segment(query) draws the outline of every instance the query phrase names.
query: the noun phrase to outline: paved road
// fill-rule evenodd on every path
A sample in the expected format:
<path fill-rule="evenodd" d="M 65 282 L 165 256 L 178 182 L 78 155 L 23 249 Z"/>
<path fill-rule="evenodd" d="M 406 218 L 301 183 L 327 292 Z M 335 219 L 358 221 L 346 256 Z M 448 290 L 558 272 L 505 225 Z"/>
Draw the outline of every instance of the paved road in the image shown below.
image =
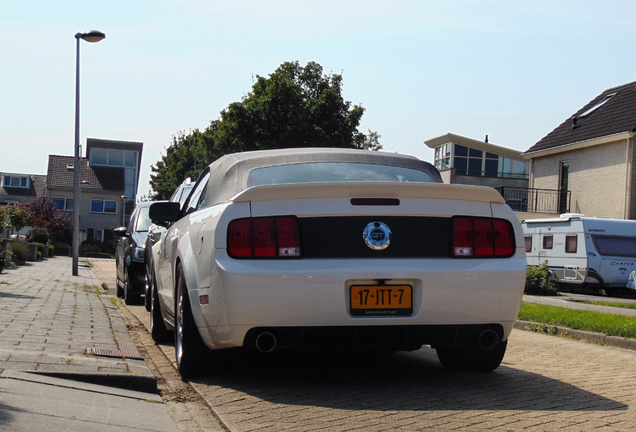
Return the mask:
<path fill-rule="evenodd" d="M 492 373 L 450 373 L 441 368 L 433 350 L 426 348 L 415 352 L 381 356 L 285 355 L 251 358 L 245 355 L 230 355 L 229 365 L 211 364 L 213 374 L 194 379 L 190 382 L 212 408 L 225 427 L 233 432 L 262 431 L 345 431 L 485 430 L 505 431 L 520 430 L 552 431 L 558 429 L 569 431 L 594 430 L 624 431 L 636 428 L 636 352 L 574 340 L 514 330 L 502 366 Z M 128 308 L 147 326 L 147 313 L 141 306 Z M 174 347 L 163 345 L 163 352 L 174 364 Z"/>

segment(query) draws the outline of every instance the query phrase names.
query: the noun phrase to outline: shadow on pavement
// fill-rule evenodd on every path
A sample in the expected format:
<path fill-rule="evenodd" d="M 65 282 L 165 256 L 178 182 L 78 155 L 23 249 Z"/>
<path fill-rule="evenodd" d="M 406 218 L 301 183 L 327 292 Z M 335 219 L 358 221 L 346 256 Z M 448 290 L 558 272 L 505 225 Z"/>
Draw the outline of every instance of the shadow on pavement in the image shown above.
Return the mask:
<path fill-rule="evenodd" d="M 13 293 L 3 292 L 0 291 L 0 298 L 12 298 L 31 299 L 37 299 L 41 297 L 39 297 Z"/>
<path fill-rule="evenodd" d="M 502 365 L 496 371 L 489 373 L 448 372 L 441 367 L 433 349 L 424 348 L 416 352 L 380 355 L 372 353 L 350 355 L 330 354 L 277 353 L 267 356 L 241 351 L 225 355 L 214 362 L 215 375 L 194 378 L 190 382 L 235 390 L 272 403 L 354 410 L 396 411 L 405 410 L 423 411 L 500 410 L 551 411 L 597 411 L 626 410 L 628 406 L 569 384 L 540 375 Z"/>
<path fill-rule="evenodd" d="M 8 428 L 10 424 L 14 421 L 14 417 L 11 413 L 11 411 L 24 411 L 20 409 L 0 402 L 0 429 L 9 430 L 4 428 Z"/>

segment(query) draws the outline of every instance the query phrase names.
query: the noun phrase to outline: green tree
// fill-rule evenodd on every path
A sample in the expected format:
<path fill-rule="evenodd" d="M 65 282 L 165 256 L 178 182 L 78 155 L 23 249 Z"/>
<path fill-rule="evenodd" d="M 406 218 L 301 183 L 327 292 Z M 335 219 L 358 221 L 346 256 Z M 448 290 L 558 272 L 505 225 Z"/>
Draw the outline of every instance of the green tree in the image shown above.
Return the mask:
<path fill-rule="evenodd" d="M 18 205 L 20 206 L 10 207 L 7 209 L 8 215 L 9 226 L 11 230 L 15 229 L 18 235 L 19 231 L 27 225 L 30 215 L 28 205 L 23 207 L 23 204 Z"/>
<path fill-rule="evenodd" d="M 202 133 L 197 129 L 186 135 L 184 132 L 179 132 L 177 136 L 173 136 L 172 145 L 166 149 L 166 154 L 156 164 L 151 166 L 152 173 L 150 183 L 153 191 L 151 199 L 168 199 L 185 178 L 189 177 L 196 179 L 201 171 L 210 163 L 209 150 L 214 147 L 212 135 L 207 130 Z"/>
<path fill-rule="evenodd" d="M 181 133 L 174 137 L 172 145 L 166 149 L 166 153 L 156 164 L 151 166 L 152 171 L 150 184 L 153 192 L 152 199 L 167 199 L 186 177 L 196 178 L 205 166 L 225 154 L 243 151 L 301 147 L 333 147 L 378 150 L 382 148 L 379 142 L 380 135 L 370 130 L 368 136 L 357 130 L 364 111 L 363 107 L 351 104 L 342 97 L 342 76 L 338 74 L 325 75 L 319 63 L 310 62 L 304 68 L 297 62 L 285 62 L 268 77 L 257 76 L 250 92 L 239 102 L 234 102 L 221 112 L 221 119 L 212 121 L 205 131 L 194 130 L 188 134 Z"/>

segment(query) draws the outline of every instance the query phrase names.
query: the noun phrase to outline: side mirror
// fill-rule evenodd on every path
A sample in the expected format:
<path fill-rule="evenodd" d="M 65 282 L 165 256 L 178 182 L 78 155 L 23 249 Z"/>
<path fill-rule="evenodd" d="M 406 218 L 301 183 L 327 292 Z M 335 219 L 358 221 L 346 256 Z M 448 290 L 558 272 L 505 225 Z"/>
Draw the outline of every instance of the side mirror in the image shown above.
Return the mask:
<path fill-rule="evenodd" d="M 158 202 L 151 205 L 149 211 L 149 216 L 153 223 L 162 226 L 166 226 L 173 222 L 175 222 L 180 219 L 180 206 L 178 202 Z"/>
<path fill-rule="evenodd" d="M 113 229 L 113 234 L 117 237 L 126 237 L 127 235 L 127 227 L 123 226 L 124 227 L 120 227 Z"/>

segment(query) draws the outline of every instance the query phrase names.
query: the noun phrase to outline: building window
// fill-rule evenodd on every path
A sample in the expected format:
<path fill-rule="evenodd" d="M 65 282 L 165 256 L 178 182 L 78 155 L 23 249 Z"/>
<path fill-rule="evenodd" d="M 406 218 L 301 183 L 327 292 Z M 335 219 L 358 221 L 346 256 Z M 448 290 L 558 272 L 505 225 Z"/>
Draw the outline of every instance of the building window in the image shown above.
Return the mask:
<path fill-rule="evenodd" d="M 528 178 L 526 162 L 501 156 L 497 154 L 468 147 L 460 144 L 449 143 L 435 148 L 435 166 L 439 171 L 453 167 L 458 175 L 464 175 L 494 177 L 521 178 Z"/>
<path fill-rule="evenodd" d="M 58 210 L 69 211 L 73 211 L 74 207 L 74 200 L 71 198 L 54 198 L 53 201 L 53 208 Z"/>
<path fill-rule="evenodd" d="M 551 235 L 544 235 L 543 240 L 543 249 L 552 249 L 553 247 L 553 236 Z"/>
<path fill-rule="evenodd" d="M 487 152 L 485 153 L 484 168 L 484 175 L 488 177 L 498 177 L 498 172 L 499 156 L 496 154 Z"/>
<path fill-rule="evenodd" d="M 525 236 L 525 242 L 526 252 L 531 252 L 532 250 L 532 236 Z"/>
<path fill-rule="evenodd" d="M 91 212 L 98 213 L 106 213 L 115 214 L 117 210 L 117 202 L 109 200 L 92 200 L 91 205 Z"/>
<path fill-rule="evenodd" d="M 438 170 L 442 170 L 451 168 L 451 154 L 453 143 L 448 143 L 435 148 L 435 166 Z"/>
<path fill-rule="evenodd" d="M 577 235 L 575 234 L 573 235 L 566 235 L 565 250 L 566 253 L 576 253 L 577 251 Z"/>
<path fill-rule="evenodd" d="M 30 188 L 29 177 L 11 176 L 4 176 L 3 185 L 5 187 Z"/>
<path fill-rule="evenodd" d="M 90 161 L 91 166 L 129 167 L 135 168 L 137 167 L 138 153 L 137 151 L 101 148 L 91 148 Z"/>
<path fill-rule="evenodd" d="M 501 156 L 499 158 L 498 176 L 508 178 L 528 178 L 527 171 L 527 163 L 525 162 Z"/>
<path fill-rule="evenodd" d="M 102 242 L 104 241 L 104 230 L 102 229 L 96 229 L 94 230 L 93 231 L 93 239 Z"/>

